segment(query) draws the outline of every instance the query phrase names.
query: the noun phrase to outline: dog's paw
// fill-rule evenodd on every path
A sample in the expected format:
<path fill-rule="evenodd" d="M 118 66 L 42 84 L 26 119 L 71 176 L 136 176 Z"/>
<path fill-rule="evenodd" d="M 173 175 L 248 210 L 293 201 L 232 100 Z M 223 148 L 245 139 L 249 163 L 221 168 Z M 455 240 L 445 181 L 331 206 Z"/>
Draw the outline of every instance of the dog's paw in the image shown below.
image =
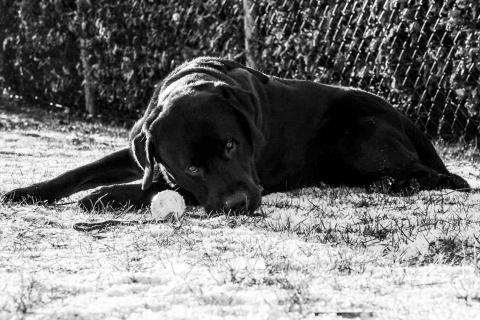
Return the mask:
<path fill-rule="evenodd" d="M 467 181 L 461 177 L 455 174 L 448 174 L 450 175 L 445 175 L 443 179 L 443 184 L 444 184 L 446 188 L 454 190 L 463 191 L 467 192 L 471 191 L 471 187 Z"/>
<path fill-rule="evenodd" d="M 1 197 L 1 202 L 6 203 L 10 202 L 11 203 L 33 204 L 42 203 L 49 203 L 54 201 L 39 192 L 38 188 L 32 187 L 27 187 L 25 188 L 21 188 L 15 189 L 5 194 Z"/>
<path fill-rule="evenodd" d="M 417 193 L 421 190 L 421 186 L 419 182 L 416 178 L 411 178 L 409 179 L 404 179 L 406 180 L 399 179 L 394 181 L 390 188 L 389 193 L 390 194 L 396 196 L 401 196 L 406 197 L 411 196 Z"/>
<path fill-rule="evenodd" d="M 110 193 L 103 188 L 99 190 L 94 192 L 79 200 L 78 204 L 82 210 L 87 211 L 97 211 L 125 209 L 137 209 L 137 205 L 129 200 L 127 200 L 123 197 Z"/>
<path fill-rule="evenodd" d="M 370 184 L 366 185 L 366 191 L 369 193 L 389 193 L 392 185 L 394 183 L 394 179 L 393 178 L 388 176 L 384 176 Z"/>

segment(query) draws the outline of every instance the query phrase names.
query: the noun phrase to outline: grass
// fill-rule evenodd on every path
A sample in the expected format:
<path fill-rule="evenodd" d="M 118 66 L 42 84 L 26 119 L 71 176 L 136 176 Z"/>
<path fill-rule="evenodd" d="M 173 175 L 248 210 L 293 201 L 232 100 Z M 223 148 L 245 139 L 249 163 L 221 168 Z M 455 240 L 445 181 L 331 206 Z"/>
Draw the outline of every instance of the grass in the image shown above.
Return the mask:
<path fill-rule="evenodd" d="M 0 204 L 0 319 L 97 319 L 184 318 L 205 319 L 269 319 L 274 318 L 313 319 L 474 319 L 480 312 L 479 242 L 480 238 L 480 194 L 448 191 L 422 192 L 410 197 L 394 197 L 361 189 L 332 188 L 322 186 L 265 196 L 260 215 L 254 217 L 225 215 L 208 217 L 201 208 L 190 207 L 180 223 L 152 223 L 113 227 L 100 231 L 84 233 L 73 230 L 73 223 L 108 219 L 149 220 L 150 212 L 106 211 L 99 214 L 83 212 L 73 202 L 86 193 L 76 195 L 54 206 Z M 37 182 L 98 158 L 126 145 L 126 128 L 69 119 L 68 115 L 14 108 L 11 102 L 1 101 L 0 106 L 0 192 Z M 480 186 L 479 153 L 473 148 L 436 144 L 451 171 L 461 174 L 475 186 Z"/>

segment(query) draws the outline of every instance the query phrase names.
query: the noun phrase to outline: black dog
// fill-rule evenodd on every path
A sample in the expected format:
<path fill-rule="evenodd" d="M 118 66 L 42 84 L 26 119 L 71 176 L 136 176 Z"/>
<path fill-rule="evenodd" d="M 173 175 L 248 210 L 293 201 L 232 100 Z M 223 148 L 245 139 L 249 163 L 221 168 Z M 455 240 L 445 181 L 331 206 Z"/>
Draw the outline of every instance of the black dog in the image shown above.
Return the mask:
<path fill-rule="evenodd" d="M 427 138 L 413 123 L 378 96 L 356 89 L 319 84 L 314 82 L 282 79 L 264 74 L 231 61 L 216 58 L 202 57 L 183 64 L 166 77 L 156 88 L 145 114 L 134 126 L 130 135 L 130 147 L 114 153 L 100 160 L 65 173 L 54 179 L 9 192 L 3 198 L 13 201 L 43 201 L 52 202 L 76 192 L 104 185 L 112 185 L 100 189 L 79 202 L 85 209 L 92 209 L 97 202 L 114 206 L 129 204 L 136 206 L 148 205 L 153 194 L 166 188 L 174 188 L 192 202 L 205 206 L 207 210 L 244 209 L 251 212 L 260 205 L 262 192 L 281 191 L 324 183 L 336 185 L 368 186 L 387 177 L 394 181 L 389 190 L 396 193 L 416 185 L 419 190 L 444 188 L 469 190 L 469 184 L 459 176 L 449 173 L 444 164 Z M 143 184 L 121 184 L 141 179 L 143 175 Z"/>

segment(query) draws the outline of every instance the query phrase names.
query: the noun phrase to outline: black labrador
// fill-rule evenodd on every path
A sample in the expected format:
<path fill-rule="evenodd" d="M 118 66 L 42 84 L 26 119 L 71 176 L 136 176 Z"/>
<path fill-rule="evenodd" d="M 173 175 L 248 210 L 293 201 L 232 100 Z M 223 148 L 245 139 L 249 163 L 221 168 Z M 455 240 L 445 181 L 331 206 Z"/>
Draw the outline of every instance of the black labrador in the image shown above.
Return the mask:
<path fill-rule="evenodd" d="M 410 189 L 425 190 L 444 188 L 470 190 L 468 183 L 457 175 L 450 173 L 425 135 L 408 119 L 380 97 L 358 89 L 320 84 L 311 81 L 289 80 L 267 75 L 229 60 L 209 57 L 201 57 L 183 64 L 170 73 L 156 88 L 144 116 L 136 123 L 130 133 L 130 146 L 102 159 L 67 172 L 50 180 L 8 192 L 3 198 L 9 201 L 40 201 L 53 202 L 79 191 L 106 185 L 79 201 L 84 209 L 95 209 L 98 204 L 115 206 L 132 205 L 136 207 L 147 206 L 155 193 L 170 188 L 177 190 L 192 203 L 197 203 L 212 211 L 245 209 L 250 213 L 260 206 L 262 193 L 326 184 L 367 187 L 380 181 L 391 181 L 388 192 L 397 193 Z M 142 183 L 128 184 L 143 178 Z"/>

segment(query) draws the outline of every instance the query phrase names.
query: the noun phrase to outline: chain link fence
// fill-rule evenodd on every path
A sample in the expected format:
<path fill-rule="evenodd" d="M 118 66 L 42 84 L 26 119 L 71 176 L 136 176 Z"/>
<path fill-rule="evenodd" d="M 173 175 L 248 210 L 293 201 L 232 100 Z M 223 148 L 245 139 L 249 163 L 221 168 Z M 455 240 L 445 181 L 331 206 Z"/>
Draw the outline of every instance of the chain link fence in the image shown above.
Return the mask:
<path fill-rule="evenodd" d="M 414 0 L 331 0 L 275 1 L 264 0 L 251 2 L 249 14 L 255 16 L 259 67 L 266 72 L 287 77 L 299 78 L 363 88 L 368 91 L 376 93 L 385 98 L 414 120 L 418 126 L 432 137 L 441 137 L 447 140 L 472 140 L 480 136 L 480 3 L 476 0 Z"/>
<path fill-rule="evenodd" d="M 140 113 L 147 102 L 155 83 L 181 62 L 199 55 L 217 55 L 253 65 L 268 74 L 359 87 L 382 96 L 416 122 L 418 126 L 430 136 L 451 140 L 479 141 L 480 131 L 480 2 L 476 0 L 230 0 L 180 1 L 161 0 L 152 2 L 132 0 L 110 0 L 99 3 L 82 0 L 71 2 L 59 0 L 2 0 L 0 6 L 0 85 L 21 96 L 29 96 L 78 108 L 84 101 L 82 86 L 93 88 L 98 110 Z M 84 73 L 85 65 L 92 70 Z"/>

